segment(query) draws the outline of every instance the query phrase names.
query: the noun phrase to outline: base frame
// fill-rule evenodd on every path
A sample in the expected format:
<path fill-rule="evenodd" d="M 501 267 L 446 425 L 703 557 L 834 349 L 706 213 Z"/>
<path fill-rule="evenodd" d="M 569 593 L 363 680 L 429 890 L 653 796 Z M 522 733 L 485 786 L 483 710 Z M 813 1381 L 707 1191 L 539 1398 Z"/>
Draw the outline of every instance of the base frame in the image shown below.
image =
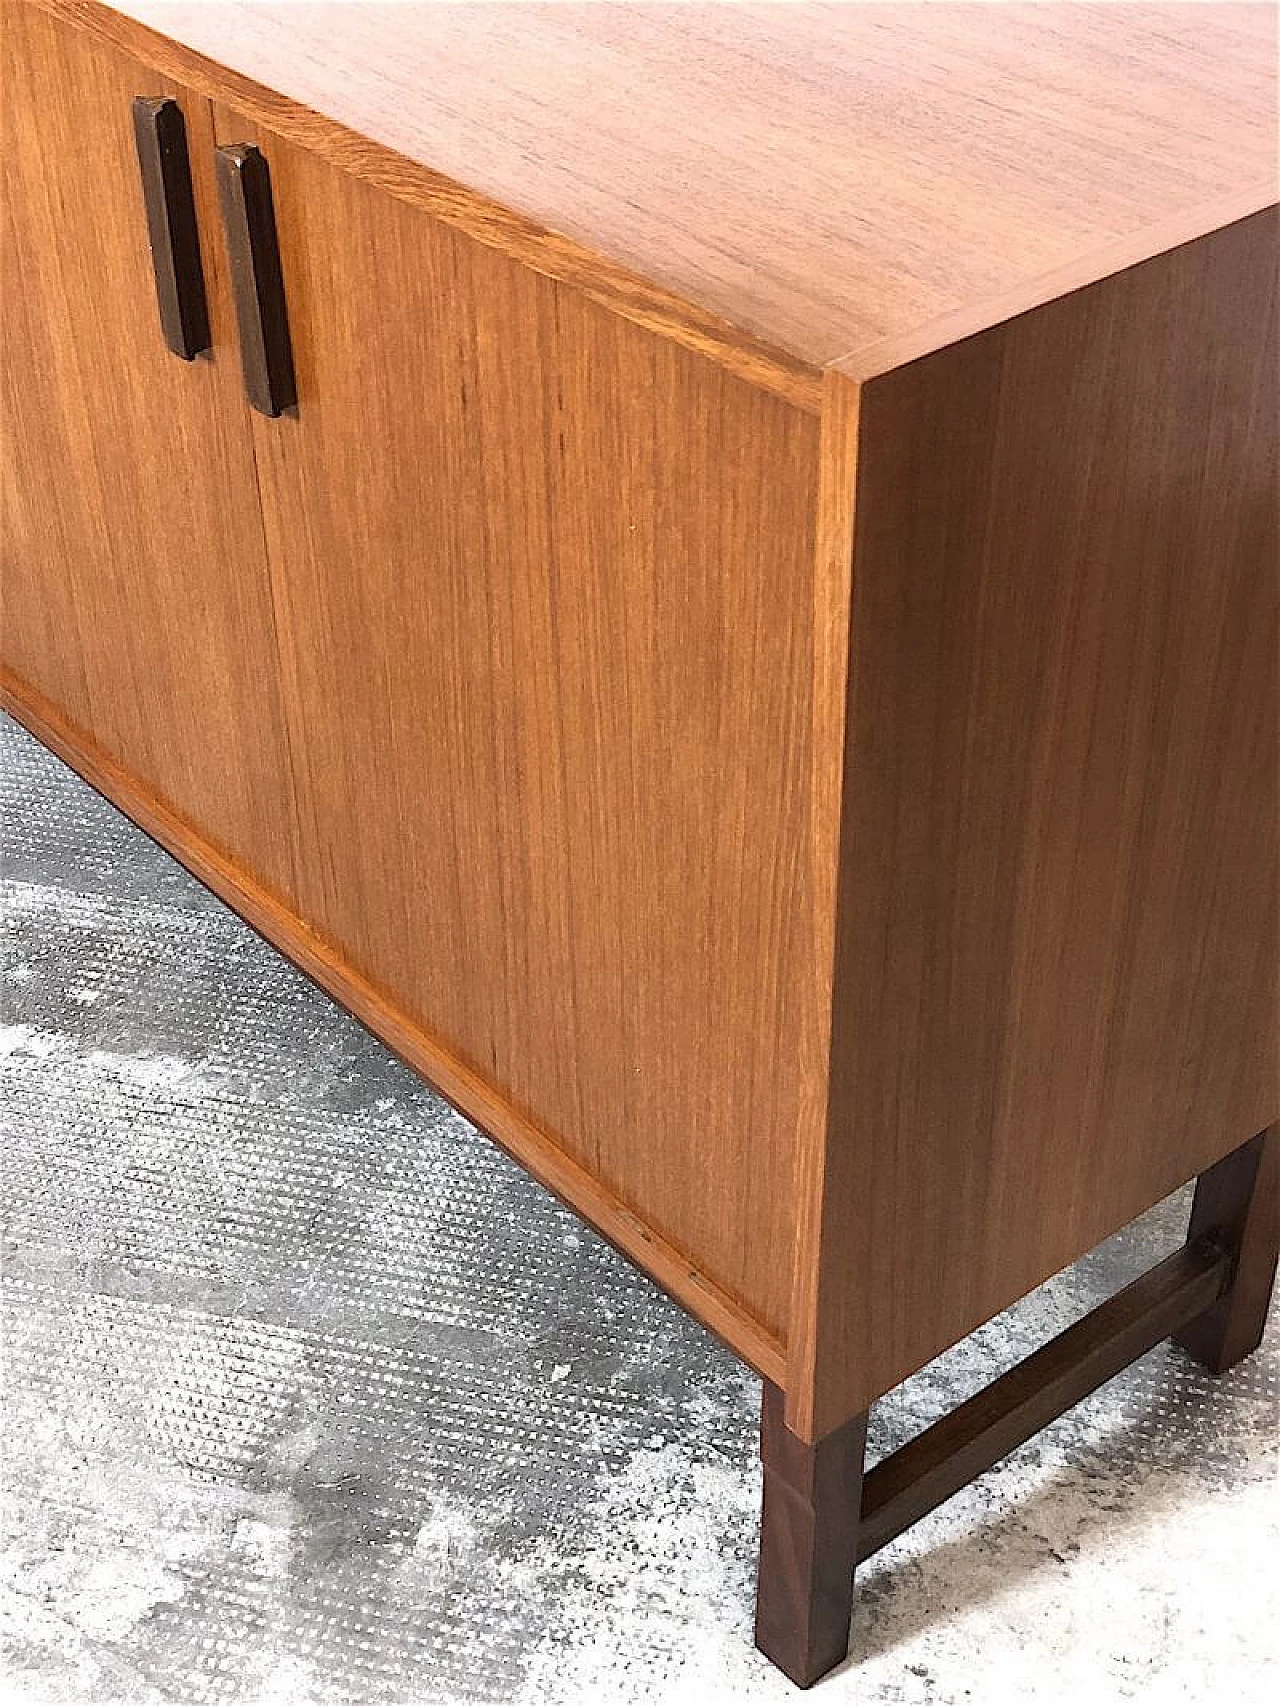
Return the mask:
<path fill-rule="evenodd" d="M 846 1657 L 856 1566 L 1144 1354 L 1169 1337 L 1217 1375 L 1255 1350 L 1263 1333 L 1280 1251 L 1280 1125 L 1269 1127 L 1199 1176 L 1185 1245 L 895 1452 L 865 1472 L 866 1411 L 812 1443 L 786 1428 L 784 1392 L 765 1382 L 760 1430 L 764 1485 L 757 1595 L 756 1644 L 797 1686 L 809 1687 Z"/>

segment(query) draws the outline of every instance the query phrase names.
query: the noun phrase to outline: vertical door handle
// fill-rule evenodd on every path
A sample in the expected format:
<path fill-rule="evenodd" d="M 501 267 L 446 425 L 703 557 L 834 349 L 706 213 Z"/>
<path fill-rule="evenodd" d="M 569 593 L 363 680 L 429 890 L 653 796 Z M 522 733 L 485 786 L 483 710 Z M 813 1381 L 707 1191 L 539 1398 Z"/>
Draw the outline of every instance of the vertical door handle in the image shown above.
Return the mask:
<path fill-rule="evenodd" d="M 296 402 L 295 380 L 268 165 L 260 151 L 254 144 L 230 144 L 217 148 L 217 175 L 239 332 L 244 381 L 250 404 L 272 418 Z"/>
<path fill-rule="evenodd" d="M 210 347 L 210 330 L 184 122 L 180 106 L 174 99 L 137 97 L 132 106 L 135 140 L 139 161 L 162 332 L 168 348 L 187 361 Z"/>

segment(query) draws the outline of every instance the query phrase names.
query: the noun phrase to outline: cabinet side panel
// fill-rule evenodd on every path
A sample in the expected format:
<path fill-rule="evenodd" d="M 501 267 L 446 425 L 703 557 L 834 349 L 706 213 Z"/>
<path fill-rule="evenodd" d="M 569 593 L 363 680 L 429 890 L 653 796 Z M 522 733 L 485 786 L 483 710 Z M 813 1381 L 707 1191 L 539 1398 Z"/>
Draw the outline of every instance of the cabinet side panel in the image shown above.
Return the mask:
<path fill-rule="evenodd" d="M 793 1413 L 816 1432 L 834 1426 L 1277 1116 L 1277 768 L 1276 217 L 1273 209 L 865 385 L 862 394 L 841 890 L 822 1260 L 809 1368 L 797 1369 Z"/>
<path fill-rule="evenodd" d="M 254 422 L 300 789 L 305 919 L 345 960 L 776 1337 L 784 1333 L 789 1287 L 799 1005 L 806 989 L 806 811 L 817 420 L 221 109 L 219 141 L 259 140 L 270 165 L 298 377 L 297 415 Z"/>

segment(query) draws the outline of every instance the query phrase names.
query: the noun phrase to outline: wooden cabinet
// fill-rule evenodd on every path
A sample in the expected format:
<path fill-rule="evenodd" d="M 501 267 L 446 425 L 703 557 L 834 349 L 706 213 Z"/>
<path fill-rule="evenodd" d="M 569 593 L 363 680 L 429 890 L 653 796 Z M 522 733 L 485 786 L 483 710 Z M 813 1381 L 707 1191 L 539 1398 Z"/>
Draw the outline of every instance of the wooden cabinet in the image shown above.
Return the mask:
<path fill-rule="evenodd" d="M 1161 13 L 1118 7 L 993 14 L 985 8 L 333 7 L 40 4 L 6 7 L 6 287 L 5 702 L 766 1376 L 760 1643 L 801 1681 L 840 1656 L 856 1557 L 1126 1357 L 1173 1330 L 1219 1364 L 1248 1348 L 1274 1265 L 1276 1066 L 1276 211 L 1272 16 L 1264 6 Z M 1030 1373 L 859 1491 L 865 1409 L 892 1385 L 1182 1182 L 1204 1175 L 1189 1251 L 1053 1356 L 1070 1380 Z M 184 362 L 162 340 L 129 117 L 134 97 L 166 94 L 184 113 L 210 327 L 209 350 Z M 245 223 L 216 194 L 248 149 L 270 192 Z M 255 362 L 288 344 L 292 389 L 265 414 Z M 248 230 L 278 256 L 283 298 L 245 247 Z"/>

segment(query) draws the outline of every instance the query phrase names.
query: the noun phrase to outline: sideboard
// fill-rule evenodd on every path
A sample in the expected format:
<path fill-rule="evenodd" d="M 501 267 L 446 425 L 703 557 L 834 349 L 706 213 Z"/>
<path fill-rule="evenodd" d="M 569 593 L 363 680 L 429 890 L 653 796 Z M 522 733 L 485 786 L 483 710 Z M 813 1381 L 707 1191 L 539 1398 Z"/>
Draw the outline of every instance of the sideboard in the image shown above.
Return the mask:
<path fill-rule="evenodd" d="M 1277 239 L 1275 15 L 1269 6 L 296 5 L 4 0 L 3 703 L 764 1377 L 758 1644 L 802 1685 L 845 1656 L 856 1563 L 1149 1346 L 1172 1334 L 1214 1369 L 1246 1355 L 1262 1332 L 1277 1250 Z M 1200 1177 L 1186 1246 L 891 1459 L 863 1470 L 866 1410 L 895 1384 L 1178 1186 Z"/>

